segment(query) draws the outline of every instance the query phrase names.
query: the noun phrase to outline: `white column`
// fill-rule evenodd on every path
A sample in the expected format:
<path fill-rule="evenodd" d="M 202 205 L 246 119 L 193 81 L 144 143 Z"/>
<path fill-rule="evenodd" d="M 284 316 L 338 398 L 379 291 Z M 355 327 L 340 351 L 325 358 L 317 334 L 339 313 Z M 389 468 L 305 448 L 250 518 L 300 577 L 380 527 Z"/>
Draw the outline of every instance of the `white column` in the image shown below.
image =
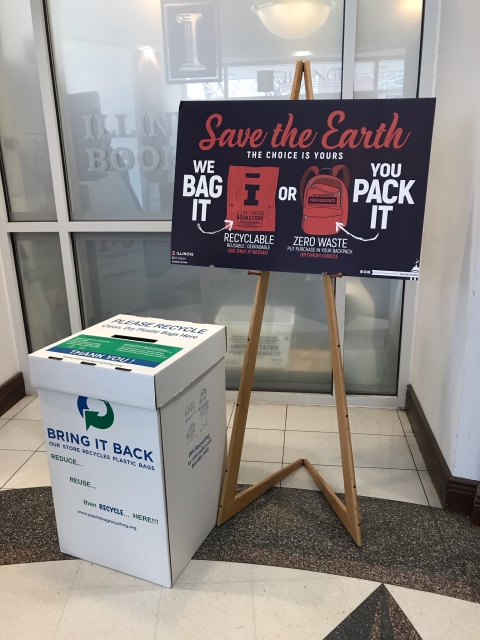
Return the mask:
<path fill-rule="evenodd" d="M 412 366 L 411 382 L 439 446 L 453 475 L 480 480 L 480 412 L 478 407 L 480 382 L 480 178 L 479 174 L 480 142 L 478 127 L 480 120 L 480 78 L 471 65 L 480 59 L 480 17 L 477 0 L 466 0 L 460 3 L 453 0 L 443 0 L 439 36 L 439 48 L 436 72 L 436 91 L 437 101 L 419 283 L 418 308 Z"/>

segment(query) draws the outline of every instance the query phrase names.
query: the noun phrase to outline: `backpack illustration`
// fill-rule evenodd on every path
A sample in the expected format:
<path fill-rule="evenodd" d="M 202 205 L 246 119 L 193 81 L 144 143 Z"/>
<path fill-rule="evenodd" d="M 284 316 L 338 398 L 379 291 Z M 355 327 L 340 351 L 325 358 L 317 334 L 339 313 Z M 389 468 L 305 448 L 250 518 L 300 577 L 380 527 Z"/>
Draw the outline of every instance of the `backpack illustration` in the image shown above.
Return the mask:
<path fill-rule="evenodd" d="M 302 176 L 300 187 L 300 197 L 303 208 L 302 223 L 302 228 L 305 233 L 311 235 L 332 235 L 338 233 L 337 222 L 346 225 L 348 220 L 348 190 L 350 179 L 349 169 L 344 165 L 337 165 L 332 168 L 319 168 L 315 166 L 309 167 Z M 342 180 L 337 176 L 342 172 Z"/>
<path fill-rule="evenodd" d="M 275 232 L 276 216 L 276 196 L 279 171 L 279 167 L 264 167 L 230 166 L 229 170 L 227 188 L 227 210 L 226 219 L 233 222 L 232 230 Z"/>

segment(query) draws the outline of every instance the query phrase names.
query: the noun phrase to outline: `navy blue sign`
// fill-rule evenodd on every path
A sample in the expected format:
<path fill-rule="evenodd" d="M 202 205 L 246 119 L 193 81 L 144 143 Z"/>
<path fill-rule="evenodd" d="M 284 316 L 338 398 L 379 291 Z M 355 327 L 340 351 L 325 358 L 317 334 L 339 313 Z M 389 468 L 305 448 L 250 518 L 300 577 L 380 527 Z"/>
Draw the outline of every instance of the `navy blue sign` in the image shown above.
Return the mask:
<path fill-rule="evenodd" d="M 418 277 L 422 231 L 435 103 L 434 99 L 394 99 L 388 100 L 260 101 L 224 101 L 182 102 L 180 106 L 172 228 L 171 263 L 178 264 L 278 271 L 414 279 Z"/>

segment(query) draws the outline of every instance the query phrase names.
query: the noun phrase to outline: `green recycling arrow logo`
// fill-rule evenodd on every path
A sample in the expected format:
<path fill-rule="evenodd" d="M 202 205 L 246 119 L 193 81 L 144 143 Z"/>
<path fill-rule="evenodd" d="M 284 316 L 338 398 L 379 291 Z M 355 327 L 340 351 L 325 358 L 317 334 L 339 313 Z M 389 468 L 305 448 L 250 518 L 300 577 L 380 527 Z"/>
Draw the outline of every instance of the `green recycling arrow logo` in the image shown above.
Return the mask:
<path fill-rule="evenodd" d="M 83 396 L 78 396 L 77 405 L 80 415 L 85 419 L 86 429 L 87 430 L 91 427 L 99 429 L 107 429 L 111 427 L 114 421 L 114 412 L 109 402 L 103 401 L 106 407 L 106 413 L 103 415 L 99 415 L 99 412 L 88 409 L 88 398 Z"/>

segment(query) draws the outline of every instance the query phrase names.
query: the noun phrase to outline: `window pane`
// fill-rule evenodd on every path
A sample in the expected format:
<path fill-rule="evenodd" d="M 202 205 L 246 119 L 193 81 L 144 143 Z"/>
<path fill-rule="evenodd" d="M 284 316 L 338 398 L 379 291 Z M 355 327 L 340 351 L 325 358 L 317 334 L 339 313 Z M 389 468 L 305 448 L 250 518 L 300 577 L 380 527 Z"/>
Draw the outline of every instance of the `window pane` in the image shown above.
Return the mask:
<path fill-rule="evenodd" d="M 418 0 L 358 0 L 354 92 L 354 98 L 408 98 L 416 96 L 419 61 L 423 2 Z"/>
<path fill-rule="evenodd" d="M 71 334 L 66 292 L 59 238 L 55 233 L 22 233 L 13 235 L 13 242 L 16 256 L 20 286 L 23 302 L 25 321 L 30 351 L 35 351 L 63 338 Z"/>
<path fill-rule="evenodd" d="M 403 282 L 383 279 L 358 278 L 348 277 L 346 287 L 345 328 L 344 349 L 344 364 L 347 393 L 355 394 L 396 395 L 400 344 L 401 322 L 403 299 Z"/>
<path fill-rule="evenodd" d="M 119 313 L 227 325 L 228 338 L 227 379 L 228 388 L 237 389 L 239 381 L 257 279 L 240 270 L 193 267 L 177 267 L 170 265 L 170 238 L 168 234 L 74 234 L 85 325 L 90 326 Z M 331 363 L 322 276 L 272 273 L 270 281 L 254 384 L 256 390 L 331 392 Z"/>
<path fill-rule="evenodd" d="M 9 206 L 9 218 L 14 221 L 43 221 L 56 219 L 49 157 L 33 35 L 33 29 L 30 8 L 30 0 L 15 0 L 11 2 L 0 2 L 0 138 L 1 156 Z"/>
<path fill-rule="evenodd" d="M 155 0 L 81 0 L 49 0 L 57 78 L 74 220 L 171 219 L 177 115 L 180 100 L 194 99 L 257 98 L 289 98 L 296 59 L 308 57 L 312 62 L 314 92 L 317 99 L 340 97 L 343 18 L 343 0 L 338 0 L 325 25 L 312 33 L 311 20 L 305 24 L 310 35 L 292 39 L 276 35 L 267 28 L 246 0 L 224 0 L 186 3 Z M 276 27 L 292 31 L 290 12 L 299 10 L 287 3 L 280 10 L 287 13 Z M 312 5 L 315 11 L 325 11 L 325 5 Z"/>
<path fill-rule="evenodd" d="M 348 277 L 346 292 L 344 359 L 347 393 L 397 395 L 397 386 L 403 291 L 403 282 Z M 408 98 L 416 96 L 419 65 L 423 0 L 417 0 L 358 0 L 357 11 L 356 54 L 354 89 L 354 98 Z"/>

